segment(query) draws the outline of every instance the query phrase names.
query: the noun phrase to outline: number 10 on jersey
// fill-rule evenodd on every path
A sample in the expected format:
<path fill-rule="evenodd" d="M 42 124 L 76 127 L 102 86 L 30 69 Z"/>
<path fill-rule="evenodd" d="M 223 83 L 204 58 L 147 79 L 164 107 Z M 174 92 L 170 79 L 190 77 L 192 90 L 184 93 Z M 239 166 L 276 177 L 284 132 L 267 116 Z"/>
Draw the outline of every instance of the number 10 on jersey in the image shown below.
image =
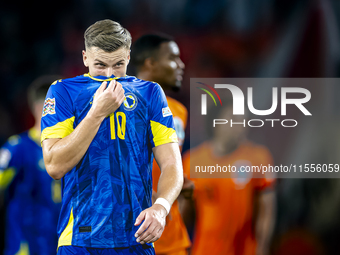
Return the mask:
<path fill-rule="evenodd" d="M 116 138 L 116 132 L 118 137 L 119 138 L 123 140 L 125 139 L 126 123 L 126 116 L 124 112 L 117 112 L 110 114 L 110 124 L 111 136 L 111 140 L 117 139 Z M 116 126 L 115 124 L 117 123 L 117 128 L 114 127 Z"/>

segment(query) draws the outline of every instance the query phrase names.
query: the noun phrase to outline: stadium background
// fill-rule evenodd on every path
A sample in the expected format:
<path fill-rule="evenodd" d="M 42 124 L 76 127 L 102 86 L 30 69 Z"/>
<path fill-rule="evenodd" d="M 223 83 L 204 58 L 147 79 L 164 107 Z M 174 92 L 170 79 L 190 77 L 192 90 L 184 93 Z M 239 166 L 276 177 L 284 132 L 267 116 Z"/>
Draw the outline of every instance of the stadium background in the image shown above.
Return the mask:
<path fill-rule="evenodd" d="M 86 72 L 82 62 L 81 51 L 84 47 L 83 42 L 83 33 L 88 26 L 98 20 L 108 18 L 119 22 L 130 31 L 134 39 L 145 33 L 160 31 L 172 35 L 180 47 L 182 60 L 186 65 L 183 84 L 183 88 L 180 93 L 171 95 L 189 107 L 189 77 L 339 77 L 340 43 L 339 33 L 340 19 L 340 2 L 335 0 L 213 0 L 175 0 L 169 1 L 147 0 L 75 0 L 71 1 L 62 0 L 50 2 L 7 1 L 0 4 L 0 145 L 11 135 L 21 132 L 32 126 L 33 118 L 28 108 L 26 97 L 26 88 L 38 76 L 48 74 L 60 74 L 64 77 L 72 77 Z M 340 234 L 340 181 L 327 179 L 307 180 L 287 179 L 278 181 L 277 188 L 277 220 L 273 242 L 273 254 L 338 254 L 340 244 L 336 239 Z M 272 151 L 275 161 L 280 163 L 288 152 L 301 148 L 294 138 L 297 134 L 292 131 L 281 136 L 285 143 L 284 148 L 277 148 L 269 133 L 265 135 L 256 133 L 249 135 L 258 142 L 264 144 Z M 340 104 L 337 99 L 340 95 L 340 87 L 334 87 L 330 108 L 332 116 L 339 123 Z M 332 137 L 326 136 L 333 142 L 331 148 L 334 163 L 339 163 L 340 147 L 340 138 L 332 133 Z M 184 151 L 189 147 L 189 127 L 188 125 Z M 319 130 L 321 138 L 327 134 L 327 128 Z M 315 150 L 321 153 L 327 148 L 327 144 Z M 3 229 L 1 231 L 0 255 L 3 245 Z M 2 207 L 1 212 L 1 229 L 4 221 Z M 133 74 L 132 68 L 127 74 Z"/>

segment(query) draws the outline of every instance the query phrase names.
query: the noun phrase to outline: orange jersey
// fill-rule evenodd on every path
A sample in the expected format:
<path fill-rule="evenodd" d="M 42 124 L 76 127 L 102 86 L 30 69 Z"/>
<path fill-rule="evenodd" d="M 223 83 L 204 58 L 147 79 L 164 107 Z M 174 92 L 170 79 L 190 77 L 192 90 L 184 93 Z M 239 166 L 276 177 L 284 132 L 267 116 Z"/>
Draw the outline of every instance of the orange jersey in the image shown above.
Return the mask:
<path fill-rule="evenodd" d="M 179 211 L 178 204 L 177 200 L 173 204 L 169 214 L 165 228 L 161 238 L 154 243 L 155 247 L 156 254 L 172 252 L 190 247 L 190 239 L 183 221 Z M 187 109 L 179 102 L 173 98 L 167 97 L 168 105 L 173 115 L 176 133 L 178 137 L 180 147 L 181 149 L 183 144 L 185 135 L 184 131 L 187 123 Z M 160 170 L 158 165 L 154 159 L 153 166 L 153 189 L 157 192 L 157 186 L 160 175 Z"/>
<path fill-rule="evenodd" d="M 193 255 L 209 254 L 220 255 L 251 255 L 255 254 L 256 244 L 253 231 L 252 219 L 254 200 L 254 191 L 263 189 L 271 185 L 273 179 L 257 178 L 252 178 L 251 173 L 245 176 L 243 172 L 243 176 L 232 176 L 235 178 L 192 178 L 195 184 L 194 196 L 196 209 L 196 217 L 195 234 L 192 251 Z M 213 155 L 210 143 L 205 143 L 185 154 L 183 160 L 184 172 L 189 178 L 190 174 L 190 158 L 195 160 L 195 164 L 208 165 L 231 165 L 238 166 L 268 164 L 272 164 L 272 157 L 269 151 L 264 147 L 247 142 L 242 145 L 232 153 L 222 157 L 217 157 Z"/>

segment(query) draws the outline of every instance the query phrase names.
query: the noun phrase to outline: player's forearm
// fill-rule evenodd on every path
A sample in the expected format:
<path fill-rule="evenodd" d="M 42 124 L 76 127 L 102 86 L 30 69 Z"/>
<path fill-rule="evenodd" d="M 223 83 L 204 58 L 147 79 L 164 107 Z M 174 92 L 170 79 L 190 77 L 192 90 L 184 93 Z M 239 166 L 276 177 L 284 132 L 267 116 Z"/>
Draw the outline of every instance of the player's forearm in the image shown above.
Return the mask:
<path fill-rule="evenodd" d="M 259 209 L 258 216 L 256 220 L 256 238 L 258 245 L 258 254 L 269 254 L 270 242 L 274 227 L 275 219 L 275 196 L 274 192 L 266 192 L 268 193 L 261 194 L 259 200 Z"/>
<path fill-rule="evenodd" d="M 88 114 L 74 130 L 71 134 L 62 139 L 60 139 L 54 143 L 47 143 L 43 142 L 43 150 L 46 169 L 50 176 L 55 179 L 60 179 L 68 172 L 75 167 L 84 155 L 96 134 L 97 133 L 103 118 L 96 116 L 90 111 Z"/>
<path fill-rule="evenodd" d="M 153 152 L 156 160 L 161 170 L 161 174 L 159 179 L 156 197 L 166 199 L 171 206 L 178 196 L 183 186 L 183 172 L 181 156 L 178 144 L 176 143 L 168 143 L 153 148 Z"/>
<path fill-rule="evenodd" d="M 183 172 L 182 168 L 181 161 L 177 162 L 175 162 L 166 166 L 162 169 L 161 170 L 162 172 L 159 179 L 156 198 L 160 198 L 160 197 L 165 199 L 172 205 L 175 200 L 176 200 L 182 189 L 183 183 Z"/>

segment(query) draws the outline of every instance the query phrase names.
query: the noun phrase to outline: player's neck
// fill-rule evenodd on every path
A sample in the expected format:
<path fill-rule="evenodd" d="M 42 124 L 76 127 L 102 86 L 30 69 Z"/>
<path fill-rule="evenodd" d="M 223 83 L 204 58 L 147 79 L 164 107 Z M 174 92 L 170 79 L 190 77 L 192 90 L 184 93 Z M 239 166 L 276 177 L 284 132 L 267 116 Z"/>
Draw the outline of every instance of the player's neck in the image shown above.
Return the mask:
<path fill-rule="evenodd" d="M 159 84 L 165 92 L 166 91 L 172 89 L 165 86 L 161 83 L 153 78 L 151 74 L 150 76 L 150 72 L 145 71 L 141 71 L 135 76 L 139 79 L 142 79 L 143 80 L 155 82 Z"/>
<path fill-rule="evenodd" d="M 138 72 L 136 76 L 138 79 L 146 80 L 147 81 L 151 81 L 151 77 L 152 78 L 149 74 L 150 73 L 142 70 Z"/>
<path fill-rule="evenodd" d="M 214 140 L 212 143 L 212 147 L 214 155 L 219 156 L 219 157 L 228 155 L 236 151 L 239 146 L 239 144 L 235 143 L 231 143 L 227 145 L 223 143 L 218 140 Z"/>

